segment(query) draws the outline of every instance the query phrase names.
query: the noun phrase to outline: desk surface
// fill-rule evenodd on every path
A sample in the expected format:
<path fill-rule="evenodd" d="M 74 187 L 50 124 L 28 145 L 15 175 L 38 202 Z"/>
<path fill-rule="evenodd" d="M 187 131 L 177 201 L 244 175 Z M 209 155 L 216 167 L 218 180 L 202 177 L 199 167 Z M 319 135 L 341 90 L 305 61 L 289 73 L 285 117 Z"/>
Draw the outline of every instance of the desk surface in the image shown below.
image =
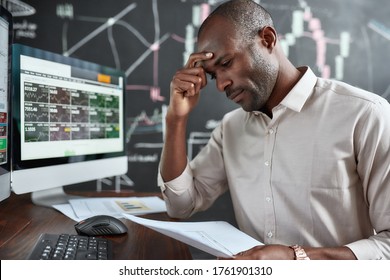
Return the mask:
<path fill-rule="evenodd" d="M 29 194 L 19 195 L 12 194 L 11 197 L 0 203 L 0 260 L 9 260 L 13 259 L 20 260 L 27 259 L 32 249 L 41 233 L 63 233 L 76 234 L 74 227 L 76 222 L 54 209 L 35 205 L 32 203 Z M 191 259 L 191 254 L 187 245 L 138 224 L 122 219 L 128 228 L 128 234 L 117 236 L 104 236 L 112 241 L 114 259 L 122 260 L 127 259 L 152 260 L 175 259 Z M 88 196 L 140 196 L 143 194 L 138 193 L 92 192 L 81 192 L 77 194 Z M 170 220 L 166 213 L 158 213 L 146 215 L 144 217 L 161 220 Z"/>

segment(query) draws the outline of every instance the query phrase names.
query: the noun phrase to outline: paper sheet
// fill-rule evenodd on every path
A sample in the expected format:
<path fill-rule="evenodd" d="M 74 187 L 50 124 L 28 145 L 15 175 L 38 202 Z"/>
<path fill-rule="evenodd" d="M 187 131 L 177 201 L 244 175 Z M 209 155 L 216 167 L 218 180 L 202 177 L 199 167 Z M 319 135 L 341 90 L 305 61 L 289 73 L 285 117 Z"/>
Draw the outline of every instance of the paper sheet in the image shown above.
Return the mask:
<path fill-rule="evenodd" d="M 77 222 L 79 222 L 83 220 L 82 218 L 76 217 L 78 216 L 74 213 L 73 209 L 70 204 L 57 204 L 52 206 L 53 208 L 59 211 L 69 218 Z"/>
<path fill-rule="evenodd" d="M 165 212 L 166 210 L 165 202 L 160 198 L 156 196 L 152 196 L 150 197 L 119 197 L 97 198 L 74 199 L 68 200 L 71 206 L 77 217 L 81 218 L 85 218 L 97 215 L 110 215 L 115 217 L 120 216 L 124 213 L 139 215 L 142 214 Z"/>
<path fill-rule="evenodd" d="M 263 244 L 226 222 L 222 221 L 192 222 L 173 222 L 159 221 L 142 218 L 127 214 L 123 214 L 123 216 L 132 221 L 157 231 L 180 241 L 217 257 L 231 258 L 238 253 L 249 249 L 255 246 Z"/>

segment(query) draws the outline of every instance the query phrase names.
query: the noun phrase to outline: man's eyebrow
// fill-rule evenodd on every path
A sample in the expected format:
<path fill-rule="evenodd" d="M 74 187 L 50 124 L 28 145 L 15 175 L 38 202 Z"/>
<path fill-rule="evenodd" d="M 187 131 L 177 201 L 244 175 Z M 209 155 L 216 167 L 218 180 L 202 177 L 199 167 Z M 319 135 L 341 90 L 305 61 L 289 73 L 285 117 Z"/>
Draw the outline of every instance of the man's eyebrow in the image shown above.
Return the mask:
<path fill-rule="evenodd" d="M 215 60 L 214 65 L 215 66 L 219 65 L 224 58 L 224 56 L 221 56 L 219 57 Z"/>
<path fill-rule="evenodd" d="M 221 56 L 219 57 L 214 61 L 213 66 L 216 66 L 220 64 L 224 57 L 225 56 Z M 201 60 L 203 61 L 199 61 L 201 67 L 205 68 L 205 62 L 209 62 L 209 60 Z"/>

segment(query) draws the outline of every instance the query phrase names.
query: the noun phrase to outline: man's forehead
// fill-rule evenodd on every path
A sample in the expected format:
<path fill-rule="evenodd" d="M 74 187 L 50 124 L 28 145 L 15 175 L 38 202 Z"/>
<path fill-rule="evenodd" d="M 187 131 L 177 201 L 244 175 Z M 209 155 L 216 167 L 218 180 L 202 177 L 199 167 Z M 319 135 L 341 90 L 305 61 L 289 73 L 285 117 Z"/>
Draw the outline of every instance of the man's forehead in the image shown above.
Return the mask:
<path fill-rule="evenodd" d="M 232 37 L 233 33 L 232 23 L 224 17 L 218 15 L 214 15 L 206 20 L 202 29 L 198 37 L 198 52 L 206 51 L 206 48 L 211 48 L 217 44 L 224 43 L 227 37 Z"/>
<path fill-rule="evenodd" d="M 237 47 L 234 39 L 227 36 L 217 36 L 198 42 L 197 53 L 207 53 L 209 52 L 213 54 L 213 58 L 202 61 L 199 61 L 200 66 L 206 66 L 217 65 L 227 54 L 235 52 Z"/>

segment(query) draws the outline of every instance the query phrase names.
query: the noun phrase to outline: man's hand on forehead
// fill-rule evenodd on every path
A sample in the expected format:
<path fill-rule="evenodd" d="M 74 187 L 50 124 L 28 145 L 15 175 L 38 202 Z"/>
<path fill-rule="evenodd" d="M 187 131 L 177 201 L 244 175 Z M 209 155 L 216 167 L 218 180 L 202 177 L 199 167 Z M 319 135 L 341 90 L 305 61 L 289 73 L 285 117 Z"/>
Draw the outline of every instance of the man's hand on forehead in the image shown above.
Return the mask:
<path fill-rule="evenodd" d="M 211 59 L 213 57 L 213 53 L 207 52 L 203 52 L 201 53 L 196 53 L 192 54 L 187 62 L 185 68 L 192 68 L 199 67 L 203 67 L 203 61 Z"/>

